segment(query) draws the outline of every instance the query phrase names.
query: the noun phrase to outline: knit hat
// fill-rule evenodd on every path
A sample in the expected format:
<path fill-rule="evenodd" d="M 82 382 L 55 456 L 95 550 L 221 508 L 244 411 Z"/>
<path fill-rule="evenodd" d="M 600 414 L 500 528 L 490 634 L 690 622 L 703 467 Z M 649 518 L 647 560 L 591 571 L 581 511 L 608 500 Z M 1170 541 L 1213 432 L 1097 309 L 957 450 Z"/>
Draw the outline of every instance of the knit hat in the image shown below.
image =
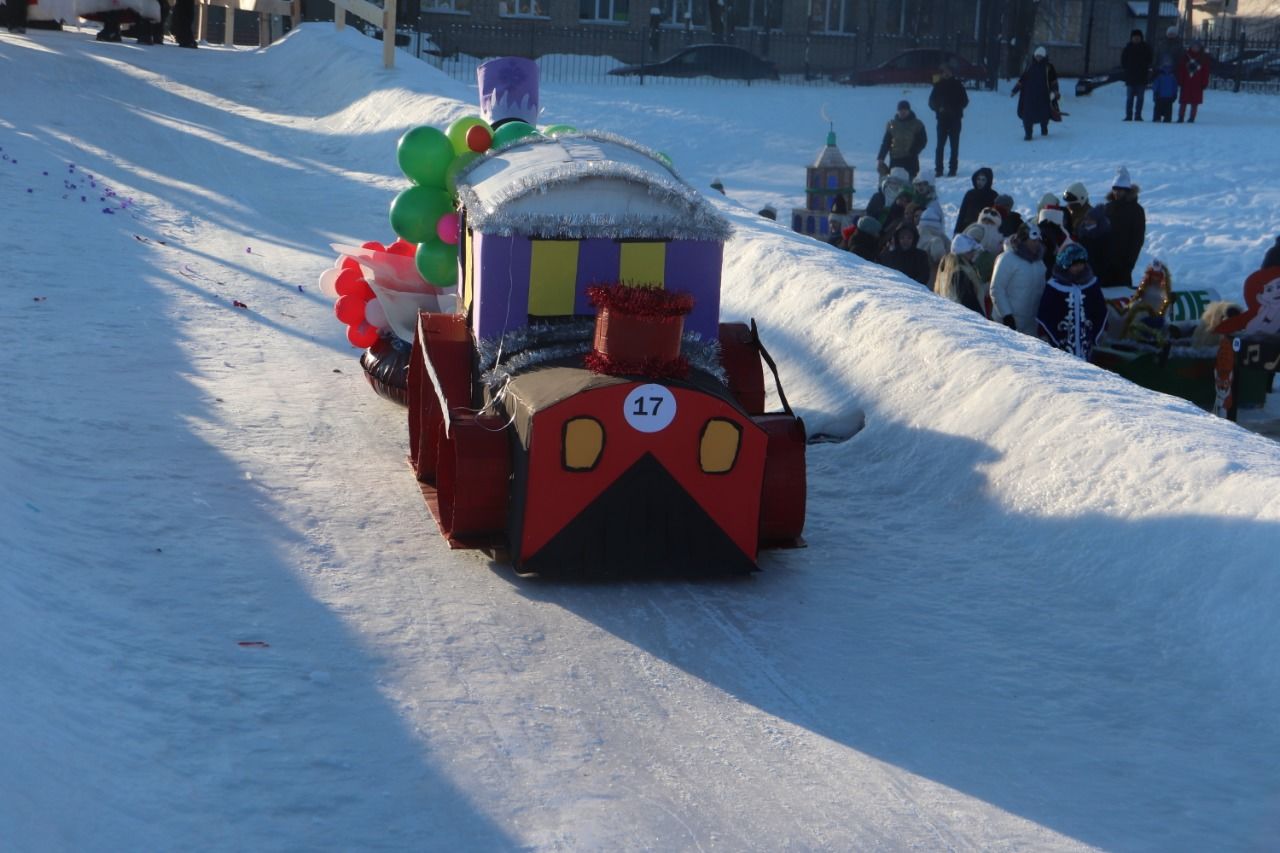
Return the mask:
<path fill-rule="evenodd" d="M 962 233 L 963 235 L 968 237 L 973 240 L 982 248 L 987 236 L 987 230 L 986 226 L 980 223 L 973 223 L 966 227 Z"/>
<path fill-rule="evenodd" d="M 1063 210 L 1055 205 L 1050 205 L 1041 210 L 1037 220 L 1038 223 L 1051 222 L 1061 228 L 1064 224 Z"/>
<path fill-rule="evenodd" d="M 1045 58 L 1047 55 L 1047 49 L 1043 45 L 1036 47 L 1033 53 L 1036 58 Z"/>
<path fill-rule="evenodd" d="M 1042 196 L 1037 205 L 1037 215 L 1044 209 L 1049 206 L 1058 207 L 1060 204 L 1059 200 L 1055 194 L 1047 193 Z"/>
<path fill-rule="evenodd" d="M 1088 204 L 1089 198 L 1087 188 L 1080 182 L 1074 182 L 1063 192 L 1063 201 L 1067 204 Z"/>
<path fill-rule="evenodd" d="M 1074 264 L 1081 262 L 1088 263 L 1088 253 L 1084 247 L 1077 243 L 1073 242 L 1068 242 L 1058 253 L 1055 260 L 1057 266 L 1063 269 L 1067 269 Z"/>
<path fill-rule="evenodd" d="M 977 251 L 982 247 L 977 242 L 966 234 L 962 233 L 954 236 L 951 242 L 951 250 L 953 254 L 961 255 Z"/>
<path fill-rule="evenodd" d="M 911 110 L 910 102 L 904 99 L 899 101 L 897 105 L 897 110 Z"/>
<path fill-rule="evenodd" d="M 1010 195 L 1004 193 L 997 195 L 993 203 L 993 206 L 1004 211 L 1011 211 L 1014 205 L 1014 201 Z"/>
<path fill-rule="evenodd" d="M 1126 168 L 1122 166 L 1118 170 L 1112 184 L 1112 189 L 1123 189 L 1127 190 L 1132 188 L 1132 182 Z"/>
<path fill-rule="evenodd" d="M 863 233 L 875 236 L 879 234 L 881 230 L 881 223 L 873 217 L 863 215 L 857 220 L 857 229 L 859 233 Z"/>
<path fill-rule="evenodd" d="M 885 182 L 896 182 L 905 187 L 910 185 L 910 176 L 904 167 L 893 167 L 888 173 L 882 182 L 882 189 Z"/>

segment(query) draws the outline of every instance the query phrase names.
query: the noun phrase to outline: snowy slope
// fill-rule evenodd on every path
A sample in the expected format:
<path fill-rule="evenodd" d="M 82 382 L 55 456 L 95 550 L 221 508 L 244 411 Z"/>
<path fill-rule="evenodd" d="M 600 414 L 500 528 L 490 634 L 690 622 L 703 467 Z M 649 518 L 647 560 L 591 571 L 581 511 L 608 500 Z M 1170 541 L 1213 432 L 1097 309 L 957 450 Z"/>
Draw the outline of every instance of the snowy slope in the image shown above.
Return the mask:
<path fill-rule="evenodd" d="M 656 86 L 604 91 L 543 84 L 545 119 L 618 132 L 667 152 L 696 187 L 722 176 L 737 234 L 726 254 L 725 317 L 755 317 L 810 430 L 837 429 L 863 412 L 867 427 L 848 443 L 811 447 L 808 549 L 765 556 L 761 575 L 741 583 L 543 584 L 442 545 L 404 463 L 404 412 L 371 394 L 314 278 L 334 260 L 328 243 L 390 238 L 385 208 L 400 186 L 393 146 L 403 130 L 476 112 L 475 91 L 410 60 L 384 71 L 375 41 L 309 24 L 266 51 L 180 51 L 94 43 L 91 32 L 0 34 L 0 194 L 4 211 L 0 330 L 12 346 L 0 390 L 0 850 L 969 849 L 1263 850 L 1280 838 L 1278 590 L 1280 447 L 1178 401 L 1146 392 L 926 295 L 898 277 L 751 215 L 765 201 L 789 208 L 832 114 L 865 200 L 873 152 L 896 90 Z M 1195 127 L 1120 125 L 1118 91 L 1069 102 L 1070 118 L 1048 139 L 1023 144 L 1006 93 L 977 93 L 966 124 L 961 171 L 989 164 L 1021 208 L 1079 178 L 1100 196 L 1122 162 L 1143 187 L 1152 251 L 1169 262 L 1180 282 L 1208 282 L 1234 297 L 1280 226 L 1270 150 L 1280 111 L 1274 100 L 1213 92 Z M 967 181 L 943 182 L 943 204 L 953 216 Z"/>

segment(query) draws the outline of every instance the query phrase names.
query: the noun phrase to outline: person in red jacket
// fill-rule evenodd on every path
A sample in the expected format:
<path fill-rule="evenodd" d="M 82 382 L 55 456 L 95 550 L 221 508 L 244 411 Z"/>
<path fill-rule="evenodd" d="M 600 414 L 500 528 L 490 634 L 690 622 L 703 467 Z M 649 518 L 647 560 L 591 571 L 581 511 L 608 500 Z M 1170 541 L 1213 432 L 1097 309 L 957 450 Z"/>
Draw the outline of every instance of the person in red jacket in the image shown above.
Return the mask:
<path fill-rule="evenodd" d="M 1187 105 L 1191 108 L 1189 122 L 1195 122 L 1199 106 L 1203 100 L 1203 94 L 1208 85 L 1210 76 L 1210 58 L 1203 50 L 1202 44 L 1198 41 L 1194 41 L 1179 61 L 1177 69 L 1177 77 L 1180 88 L 1178 122 L 1184 122 Z"/>

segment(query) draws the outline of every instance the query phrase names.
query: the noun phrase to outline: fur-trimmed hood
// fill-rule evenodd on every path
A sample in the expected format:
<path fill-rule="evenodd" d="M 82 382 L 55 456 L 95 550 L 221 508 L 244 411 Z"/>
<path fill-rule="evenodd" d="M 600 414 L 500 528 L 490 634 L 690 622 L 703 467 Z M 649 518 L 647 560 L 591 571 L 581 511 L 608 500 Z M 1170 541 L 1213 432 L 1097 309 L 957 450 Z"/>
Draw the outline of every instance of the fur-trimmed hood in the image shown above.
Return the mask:
<path fill-rule="evenodd" d="M 1140 186 L 1134 182 L 1129 189 L 1129 196 L 1127 200 L 1135 202 L 1139 201 L 1140 190 Z M 1106 199 L 1107 202 L 1117 201 L 1117 198 L 1113 190 L 1108 192 Z"/>

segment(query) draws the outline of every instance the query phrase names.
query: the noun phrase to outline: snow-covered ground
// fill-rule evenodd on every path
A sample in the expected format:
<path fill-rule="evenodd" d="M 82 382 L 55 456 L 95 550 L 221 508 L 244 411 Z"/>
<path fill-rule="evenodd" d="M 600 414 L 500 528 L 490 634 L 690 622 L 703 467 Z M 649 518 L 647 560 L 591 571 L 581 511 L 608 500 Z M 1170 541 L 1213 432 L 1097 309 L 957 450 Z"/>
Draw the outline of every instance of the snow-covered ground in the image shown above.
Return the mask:
<path fill-rule="evenodd" d="M 808 549 L 766 554 L 749 581 L 572 585 L 532 581 L 441 542 L 405 463 L 404 411 L 372 395 L 315 279 L 334 259 L 328 243 L 391 239 L 385 208 L 401 187 L 393 146 L 404 129 L 476 113 L 475 91 L 409 59 L 384 71 L 376 41 L 308 24 L 268 50 L 180 50 L 94 42 L 91 31 L 0 33 L 1 332 L 11 347 L 0 380 L 0 843 L 3 851 L 238 850 L 1026 850 L 1221 851 L 1274 849 L 1280 834 L 1280 574 L 1280 445 L 1043 347 L 904 283 L 904 279 L 754 216 L 760 205 L 799 203 L 805 166 L 824 142 L 828 109 L 865 201 L 880 131 L 900 93 L 892 89 L 543 85 L 544 120 L 623 133 L 667 153 L 695 186 L 722 177 L 729 195 L 712 197 L 739 230 L 726 252 L 724 317 L 754 316 L 811 431 L 836 430 L 865 413 L 866 427 L 847 443 L 810 447 Z M 1024 143 L 1007 92 L 975 93 L 962 142 L 962 174 L 988 164 L 1021 209 L 1079 179 L 1100 197 L 1122 163 L 1144 190 L 1151 256 L 1167 260 L 1180 285 L 1207 284 L 1234 298 L 1280 227 L 1274 156 L 1280 101 L 1212 91 L 1196 125 L 1121 124 L 1121 90 L 1065 101 L 1070 117 L 1047 138 Z M 968 180 L 942 181 L 943 205 L 953 217 Z"/>

